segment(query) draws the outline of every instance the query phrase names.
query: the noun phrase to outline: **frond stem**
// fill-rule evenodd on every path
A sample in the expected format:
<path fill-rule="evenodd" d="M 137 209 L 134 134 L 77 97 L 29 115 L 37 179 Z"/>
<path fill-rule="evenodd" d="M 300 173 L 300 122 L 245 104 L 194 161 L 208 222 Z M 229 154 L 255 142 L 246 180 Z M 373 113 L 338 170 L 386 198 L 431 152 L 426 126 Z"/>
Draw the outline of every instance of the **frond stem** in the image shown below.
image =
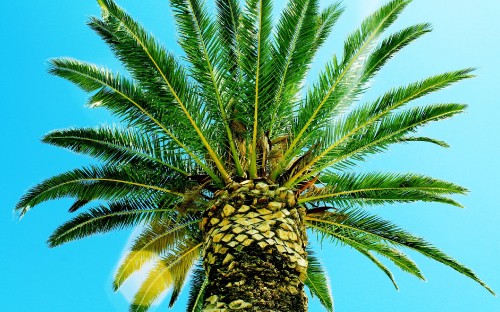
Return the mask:
<path fill-rule="evenodd" d="M 252 144 L 250 166 L 249 171 L 251 180 L 257 178 L 257 142 L 258 120 L 259 91 L 260 60 L 261 56 L 262 42 L 261 42 L 263 11 L 263 0 L 259 0 L 259 27 L 257 43 L 257 54 L 256 75 L 255 92 L 254 115 L 253 129 Z"/>

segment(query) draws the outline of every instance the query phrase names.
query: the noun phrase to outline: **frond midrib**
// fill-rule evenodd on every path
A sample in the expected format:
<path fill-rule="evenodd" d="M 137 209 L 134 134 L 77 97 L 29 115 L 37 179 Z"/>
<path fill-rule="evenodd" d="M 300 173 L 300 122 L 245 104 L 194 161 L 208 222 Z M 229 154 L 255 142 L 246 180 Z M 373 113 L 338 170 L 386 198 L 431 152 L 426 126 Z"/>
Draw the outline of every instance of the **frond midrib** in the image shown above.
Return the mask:
<path fill-rule="evenodd" d="M 315 196 L 299 198 L 297 202 L 301 203 L 323 199 L 344 195 L 355 194 L 355 193 L 375 191 L 394 190 L 430 190 L 445 191 L 449 191 L 449 189 L 441 187 L 430 187 L 421 186 L 417 187 L 401 187 L 379 188 L 369 188 L 353 190 L 339 192 Z"/>
<path fill-rule="evenodd" d="M 255 94 L 254 110 L 253 123 L 252 146 L 250 164 L 249 172 L 250 178 L 254 179 L 257 178 L 257 142 L 258 120 L 259 94 L 260 63 L 261 56 L 262 52 L 262 42 L 261 34 L 262 36 L 263 10 L 263 0 L 259 0 L 259 26 L 257 36 L 257 52 L 256 71 Z"/>

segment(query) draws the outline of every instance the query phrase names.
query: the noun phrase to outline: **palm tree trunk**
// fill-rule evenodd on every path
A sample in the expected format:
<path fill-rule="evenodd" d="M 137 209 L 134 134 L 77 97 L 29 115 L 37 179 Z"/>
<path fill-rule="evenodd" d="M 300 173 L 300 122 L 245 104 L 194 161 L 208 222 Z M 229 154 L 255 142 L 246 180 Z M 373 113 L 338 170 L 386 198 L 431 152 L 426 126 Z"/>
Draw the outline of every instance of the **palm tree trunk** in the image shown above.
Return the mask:
<path fill-rule="evenodd" d="M 307 268 L 307 255 L 305 251 L 307 240 L 304 221 L 305 209 L 297 207 L 294 193 L 286 188 L 276 188 L 261 182 L 255 183 L 250 180 L 240 183 L 235 183 L 219 194 L 212 208 L 206 212 L 202 225 L 204 240 L 204 265 L 209 280 L 205 293 L 204 311 L 230 311 L 234 310 L 249 311 L 307 311 L 307 298 L 304 292 L 304 284 Z"/>

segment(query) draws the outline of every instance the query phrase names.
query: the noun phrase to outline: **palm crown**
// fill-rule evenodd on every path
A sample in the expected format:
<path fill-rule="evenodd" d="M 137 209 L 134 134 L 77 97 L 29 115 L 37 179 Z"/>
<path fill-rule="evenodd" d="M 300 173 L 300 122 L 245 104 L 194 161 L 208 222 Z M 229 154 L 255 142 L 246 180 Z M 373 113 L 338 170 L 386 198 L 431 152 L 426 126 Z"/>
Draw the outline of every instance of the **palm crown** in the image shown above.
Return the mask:
<path fill-rule="evenodd" d="M 472 69 L 452 71 L 391 90 L 371 102 L 359 103 L 358 99 L 381 67 L 398 51 L 432 29 L 429 24 L 416 24 L 379 39 L 410 1 L 393 0 L 365 19 L 360 28 L 346 39 L 342 56 L 331 60 L 312 86 L 304 87 L 304 80 L 315 54 L 327 38 L 343 9 L 336 3 L 320 10 L 317 0 L 289 0 L 274 29 L 271 17 L 272 3 L 268 0 L 246 0 L 242 9 L 237 0 L 216 0 L 216 17 L 212 19 L 201 0 L 170 0 L 188 67 L 178 60 L 111 0 L 99 0 L 103 18 L 90 17 L 89 25 L 110 47 L 126 68 L 130 77 L 87 63 L 67 58 L 50 60 L 50 73 L 65 78 L 91 94 L 89 102 L 90 107 L 104 107 L 123 120 L 123 125 L 53 131 L 43 138 L 44 142 L 92 156 L 102 161 L 102 165 L 73 170 L 48 179 L 28 191 L 15 208 L 22 215 L 44 201 L 65 197 L 77 198 L 69 210 L 74 213 L 96 200 L 101 204 L 82 213 L 57 229 L 49 239 L 49 246 L 55 246 L 94 234 L 139 225 L 144 226 L 117 272 L 114 284 L 115 290 L 134 272 L 153 259 L 157 263 L 137 293 L 131 310 L 144 311 L 166 288 L 174 287 L 170 304 L 174 303 L 192 267 L 198 263 L 203 251 L 203 234 L 200 228 L 204 213 L 214 207 L 214 201 L 233 185 L 259 181 L 295 190 L 297 204 L 308 209 L 304 224 L 321 239 L 326 238 L 355 249 L 367 257 L 395 283 L 392 274 L 375 255 L 385 257 L 404 271 L 423 279 L 420 269 L 398 248 L 408 248 L 444 264 L 473 279 L 492 292 L 474 273 L 422 239 L 364 210 L 364 206 L 421 201 L 445 203 L 461 207 L 449 195 L 466 193 L 466 189 L 448 182 L 417 174 L 359 173 L 352 171 L 354 165 L 370 154 L 382 152 L 395 143 L 421 141 L 447 146 L 444 142 L 413 134 L 422 125 L 453 116 L 466 108 L 464 104 L 450 103 L 405 107 L 409 102 L 471 76 Z M 313 253 L 309 251 L 306 284 L 328 310 L 333 308 L 325 273 Z M 206 279 L 204 269 L 199 266 L 193 274 L 189 310 L 201 310 Z"/>

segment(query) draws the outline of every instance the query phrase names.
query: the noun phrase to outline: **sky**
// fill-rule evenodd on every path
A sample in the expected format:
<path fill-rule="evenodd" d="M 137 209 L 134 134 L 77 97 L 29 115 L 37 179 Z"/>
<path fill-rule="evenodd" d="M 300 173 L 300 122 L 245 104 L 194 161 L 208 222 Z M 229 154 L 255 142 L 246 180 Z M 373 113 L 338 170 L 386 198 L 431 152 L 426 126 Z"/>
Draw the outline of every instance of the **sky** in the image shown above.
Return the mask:
<path fill-rule="evenodd" d="M 70 217 L 67 210 L 71 200 L 53 201 L 36 207 L 20 222 L 13 214 L 13 208 L 21 195 L 30 187 L 48 177 L 93 162 L 87 157 L 42 144 L 39 139 L 50 130 L 114 123 L 113 118 L 103 110 L 85 108 L 86 94 L 67 82 L 47 74 L 47 60 L 53 57 L 69 56 L 120 70 L 120 65 L 102 42 L 85 24 L 88 17 L 100 13 L 96 2 L 67 0 L 53 1 L 4 1 L 0 15 L 0 32 L 2 37 L 0 86 L 3 116 L 2 128 L 0 196 L 0 295 L 3 311 L 21 312 L 68 311 L 127 311 L 129 295 L 137 282 L 131 281 L 123 292 L 114 293 L 111 289 L 112 276 L 131 236 L 132 229 L 88 238 L 51 249 L 45 243 L 52 231 Z M 393 205 L 376 208 L 374 212 L 425 238 L 473 270 L 496 291 L 500 293 L 500 275 L 497 270 L 500 259 L 500 211 L 498 203 L 500 168 L 499 76 L 500 68 L 500 2 L 496 0 L 415 0 L 388 32 L 421 22 L 430 22 L 435 30 L 403 50 L 382 70 L 363 99 L 372 99 L 388 89 L 446 71 L 469 67 L 477 67 L 477 77 L 420 100 L 420 104 L 450 102 L 466 103 L 470 106 L 466 114 L 425 127 L 420 133 L 448 142 L 452 148 L 446 149 L 421 143 L 402 145 L 370 159 L 357 169 L 361 171 L 381 170 L 395 172 L 418 172 L 454 182 L 469 188 L 470 195 L 455 198 L 465 205 L 464 209 L 436 204 Z M 471 311 L 500 311 L 500 299 L 492 296 L 476 283 L 448 268 L 411 252 L 407 252 L 420 266 L 428 281 L 423 282 L 400 271 L 393 270 L 401 290 L 396 291 L 386 276 L 365 258 L 346 247 L 325 244 L 316 251 L 322 258 L 329 275 L 337 312 L 394 311 L 460 312 Z M 119 4 L 157 36 L 167 48 L 178 55 L 182 53 L 176 42 L 175 31 L 167 1 L 151 0 L 119 0 Z M 343 39 L 358 26 L 363 17 L 385 1 L 352 0 L 344 2 L 347 8 L 328 41 L 315 60 L 308 82 L 314 81 L 314 77 L 335 52 L 340 53 Z M 185 311 L 185 291 L 173 311 Z M 310 299 L 310 311 L 322 311 L 316 299 Z M 151 311 L 168 311 L 165 302 Z M 274 11 L 278 12 L 285 2 L 277 0 Z"/>

